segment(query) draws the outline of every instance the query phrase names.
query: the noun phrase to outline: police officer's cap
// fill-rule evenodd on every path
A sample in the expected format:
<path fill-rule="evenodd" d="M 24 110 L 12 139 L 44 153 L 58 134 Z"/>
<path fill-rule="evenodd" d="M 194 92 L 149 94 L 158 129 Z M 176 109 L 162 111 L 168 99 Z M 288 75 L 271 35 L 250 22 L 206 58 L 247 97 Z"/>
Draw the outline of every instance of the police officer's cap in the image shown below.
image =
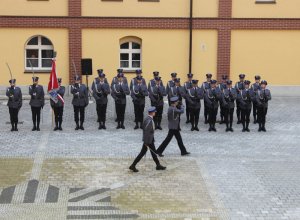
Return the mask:
<path fill-rule="evenodd" d="M 249 85 L 250 85 L 251 82 L 249 80 L 245 80 L 244 83 L 244 84 Z"/>
<path fill-rule="evenodd" d="M 60 83 L 62 82 L 62 78 L 59 78 L 57 79 L 59 84 Z"/>
<path fill-rule="evenodd" d="M 103 69 L 98 69 L 97 72 L 99 76 L 102 72 L 103 74 Z"/>
<path fill-rule="evenodd" d="M 100 79 L 101 78 L 104 78 L 106 76 L 103 72 L 99 74 Z"/>
<path fill-rule="evenodd" d="M 77 75 L 74 77 L 75 82 L 76 81 L 82 80 L 81 79 L 81 77 Z"/>
<path fill-rule="evenodd" d="M 16 80 L 17 79 L 12 79 L 10 80 L 9 81 L 10 84 L 15 84 Z"/>
<path fill-rule="evenodd" d="M 157 112 L 156 107 L 152 106 L 148 108 L 148 112 L 150 113 L 155 112 Z"/>
<path fill-rule="evenodd" d="M 180 99 L 176 96 L 174 97 L 173 97 L 169 100 L 173 103 L 176 102 Z"/>
<path fill-rule="evenodd" d="M 176 77 L 177 75 L 177 73 L 171 73 L 171 77 Z"/>
<path fill-rule="evenodd" d="M 198 84 L 198 81 L 200 80 L 192 80 L 193 85 L 194 84 Z"/>
<path fill-rule="evenodd" d="M 267 85 L 267 81 L 266 80 L 262 80 L 261 83 L 262 84 L 263 84 Z"/>
<path fill-rule="evenodd" d="M 227 85 L 232 85 L 232 81 L 230 80 L 228 80 L 226 81 Z"/>
<path fill-rule="evenodd" d="M 117 76 L 119 78 L 124 77 L 124 74 L 121 72 L 119 72 Z"/>
<path fill-rule="evenodd" d="M 117 69 L 118 74 L 119 73 L 123 73 L 123 69 Z"/>
<path fill-rule="evenodd" d="M 209 74 L 206 74 L 207 79 L 208 78 L 212 78 L 212 74 L 211 73 L 207 73 Z"/>
<path fill-rule="evenodd" d="M 174 83 L 179 83 L 180 82 L 180 78 L 176 78 L 174 81 L 176 82 Z"/>
<path fill-rule="evenodd" d="M 212 84 L 216 84 L 218 82 L 215 80 L 211 80 L 210 84 L 211 83 Z"/>
<path fill-rule="evenodd" d="M 35 76 L 33 77 L 32 78 L 33 82 L 37 82 L 39 79 L 40 78 Z"/>
<path fill-rule="evenodd" d="M 258 75 L 256 75 L 255 78 L 255 80 L 260 80 L 262 78 Z"/>
<path fill-rule="evenodd" d="M 193 74 L 192 73 L 188 73 L 187 76 L 188 78 L 192 78 L 193 76 Z"/>
<path fill-rule="evenodd" d="M 245 74 L 240 74 L 239 77 L 241 79 L 245 78 Z"/>
<path fill-rule="evenodd" d="M 160 81 L 161 79 L 161 77 L 157 76 L 155 78 L 156 81 Z"/>
<path fill-rule="evenodd" d="M 222 75 L 222 80 L 227 80 L 228 76 L 227 78 L 227 75 Z"/>
<path fill-rule="evenodd" d="M 142 74 L 142 70 L 138 69 L 137 71 L 136 69 L 136 74 Z"/>

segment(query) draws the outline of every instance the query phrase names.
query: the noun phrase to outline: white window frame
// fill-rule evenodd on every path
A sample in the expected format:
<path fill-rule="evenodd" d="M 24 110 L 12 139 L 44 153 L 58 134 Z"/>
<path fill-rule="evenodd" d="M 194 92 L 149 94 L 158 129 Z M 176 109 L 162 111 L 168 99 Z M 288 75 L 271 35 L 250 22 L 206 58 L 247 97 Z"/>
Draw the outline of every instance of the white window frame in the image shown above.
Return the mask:
<path fill-rule="evenodd" d="M 42 57 L 42 50 L 53 50 L 54 53 L 54 48 L 53 43 L 46 37 L 41 35 L 38 35 L 31 37 L 26 43 L 24 54 L 25 52 L 25 64 L 24 62 L 25 69 L 26 71 L 37 70 L 47 71 L 53 69 L 50 67 L 42 67 L 42 62 L 43 58 Z M 32 68 L 31 66 L 27 67 L 27 50 L 31 50 L 30 49 L 34 50 L 38 50 L 38 67 L 34 67 Z M 34 38 L 35 38 L 38 37 L 38 45 L 28 45 L 29 42 Z M 47 38 L 51 44 L 52 45 L 42 45 L 42 37 Z"/>
<path fill-rule="evenodd" d="M 132 41 L 128 41 L 120 44 L 120 48 L 119 59 L 120 68 L 121 68 L 125 71 L 133 71 L 137 70 L 142 69 L 142 45 L 140 43 Z M 121 67 L 121 55 L 122 53 L 126 53 L 129 54 L 129 61 L 128 59 L 129 64 L 128 68 Z M 132 54 L 133 54 L 136 53 L 140 54 L 140 67 L 136 68 L 137 67 L 132 67 L 132 62 L 133 62 L 132 58 Z M 129 49 L 121 49 L 121 45 L 127 43 L 129 43 Z M 132 46 L 133 43 L 139 44 L 140 45 L 140 49 L 133 49 Z"/>

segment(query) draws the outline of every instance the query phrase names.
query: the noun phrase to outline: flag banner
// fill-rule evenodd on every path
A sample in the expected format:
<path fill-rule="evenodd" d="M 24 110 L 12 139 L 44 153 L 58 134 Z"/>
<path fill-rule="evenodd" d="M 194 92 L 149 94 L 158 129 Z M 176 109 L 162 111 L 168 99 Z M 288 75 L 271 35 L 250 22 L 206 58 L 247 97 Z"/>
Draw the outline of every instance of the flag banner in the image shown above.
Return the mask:
<path fill-rule="evenodd" d="M 64 100 L 62 96 L 57 93 L 57 91 L 59 87 L 57 78 L 56 67 L 56 61 L 54 57 L 52 60 L 52 68 L 50 76 L 50 79 L 48 85 L 48 92 L 51 99 L 52 100 L 56 103 L 59 101 L 61 101 L 63 105 L 64 104 Z"/>

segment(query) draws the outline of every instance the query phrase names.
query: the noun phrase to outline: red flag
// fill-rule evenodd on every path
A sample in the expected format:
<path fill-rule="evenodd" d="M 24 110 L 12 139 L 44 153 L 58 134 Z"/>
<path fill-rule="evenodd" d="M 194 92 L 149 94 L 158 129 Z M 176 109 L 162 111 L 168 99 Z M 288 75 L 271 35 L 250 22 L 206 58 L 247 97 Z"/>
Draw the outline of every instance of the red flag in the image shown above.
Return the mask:
<path fill-rule="evenodd" d="M 58 88 L 58 82 L 56 72 L 56 66 L 55 59 L 52 59 L 52 70 L 50 76 L 50 80 L 48 84 L 48 92 L 50 91 Z"/>

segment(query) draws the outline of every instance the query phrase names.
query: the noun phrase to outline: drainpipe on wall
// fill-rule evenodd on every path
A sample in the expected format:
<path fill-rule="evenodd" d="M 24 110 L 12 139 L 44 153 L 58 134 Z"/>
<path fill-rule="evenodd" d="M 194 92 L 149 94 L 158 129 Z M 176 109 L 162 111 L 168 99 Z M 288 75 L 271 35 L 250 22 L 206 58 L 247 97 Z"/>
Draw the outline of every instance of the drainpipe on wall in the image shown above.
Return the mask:
<path fill-rule="evenodd" d="M 189 28 L 189 35 L 190 33 L 189 42 L 189 73 L 193 72 L 192 71 L 192 55 L 193 49 L 192 51 L 193 39 L 193 0 L 190 0 L 190 11 Z"/>

